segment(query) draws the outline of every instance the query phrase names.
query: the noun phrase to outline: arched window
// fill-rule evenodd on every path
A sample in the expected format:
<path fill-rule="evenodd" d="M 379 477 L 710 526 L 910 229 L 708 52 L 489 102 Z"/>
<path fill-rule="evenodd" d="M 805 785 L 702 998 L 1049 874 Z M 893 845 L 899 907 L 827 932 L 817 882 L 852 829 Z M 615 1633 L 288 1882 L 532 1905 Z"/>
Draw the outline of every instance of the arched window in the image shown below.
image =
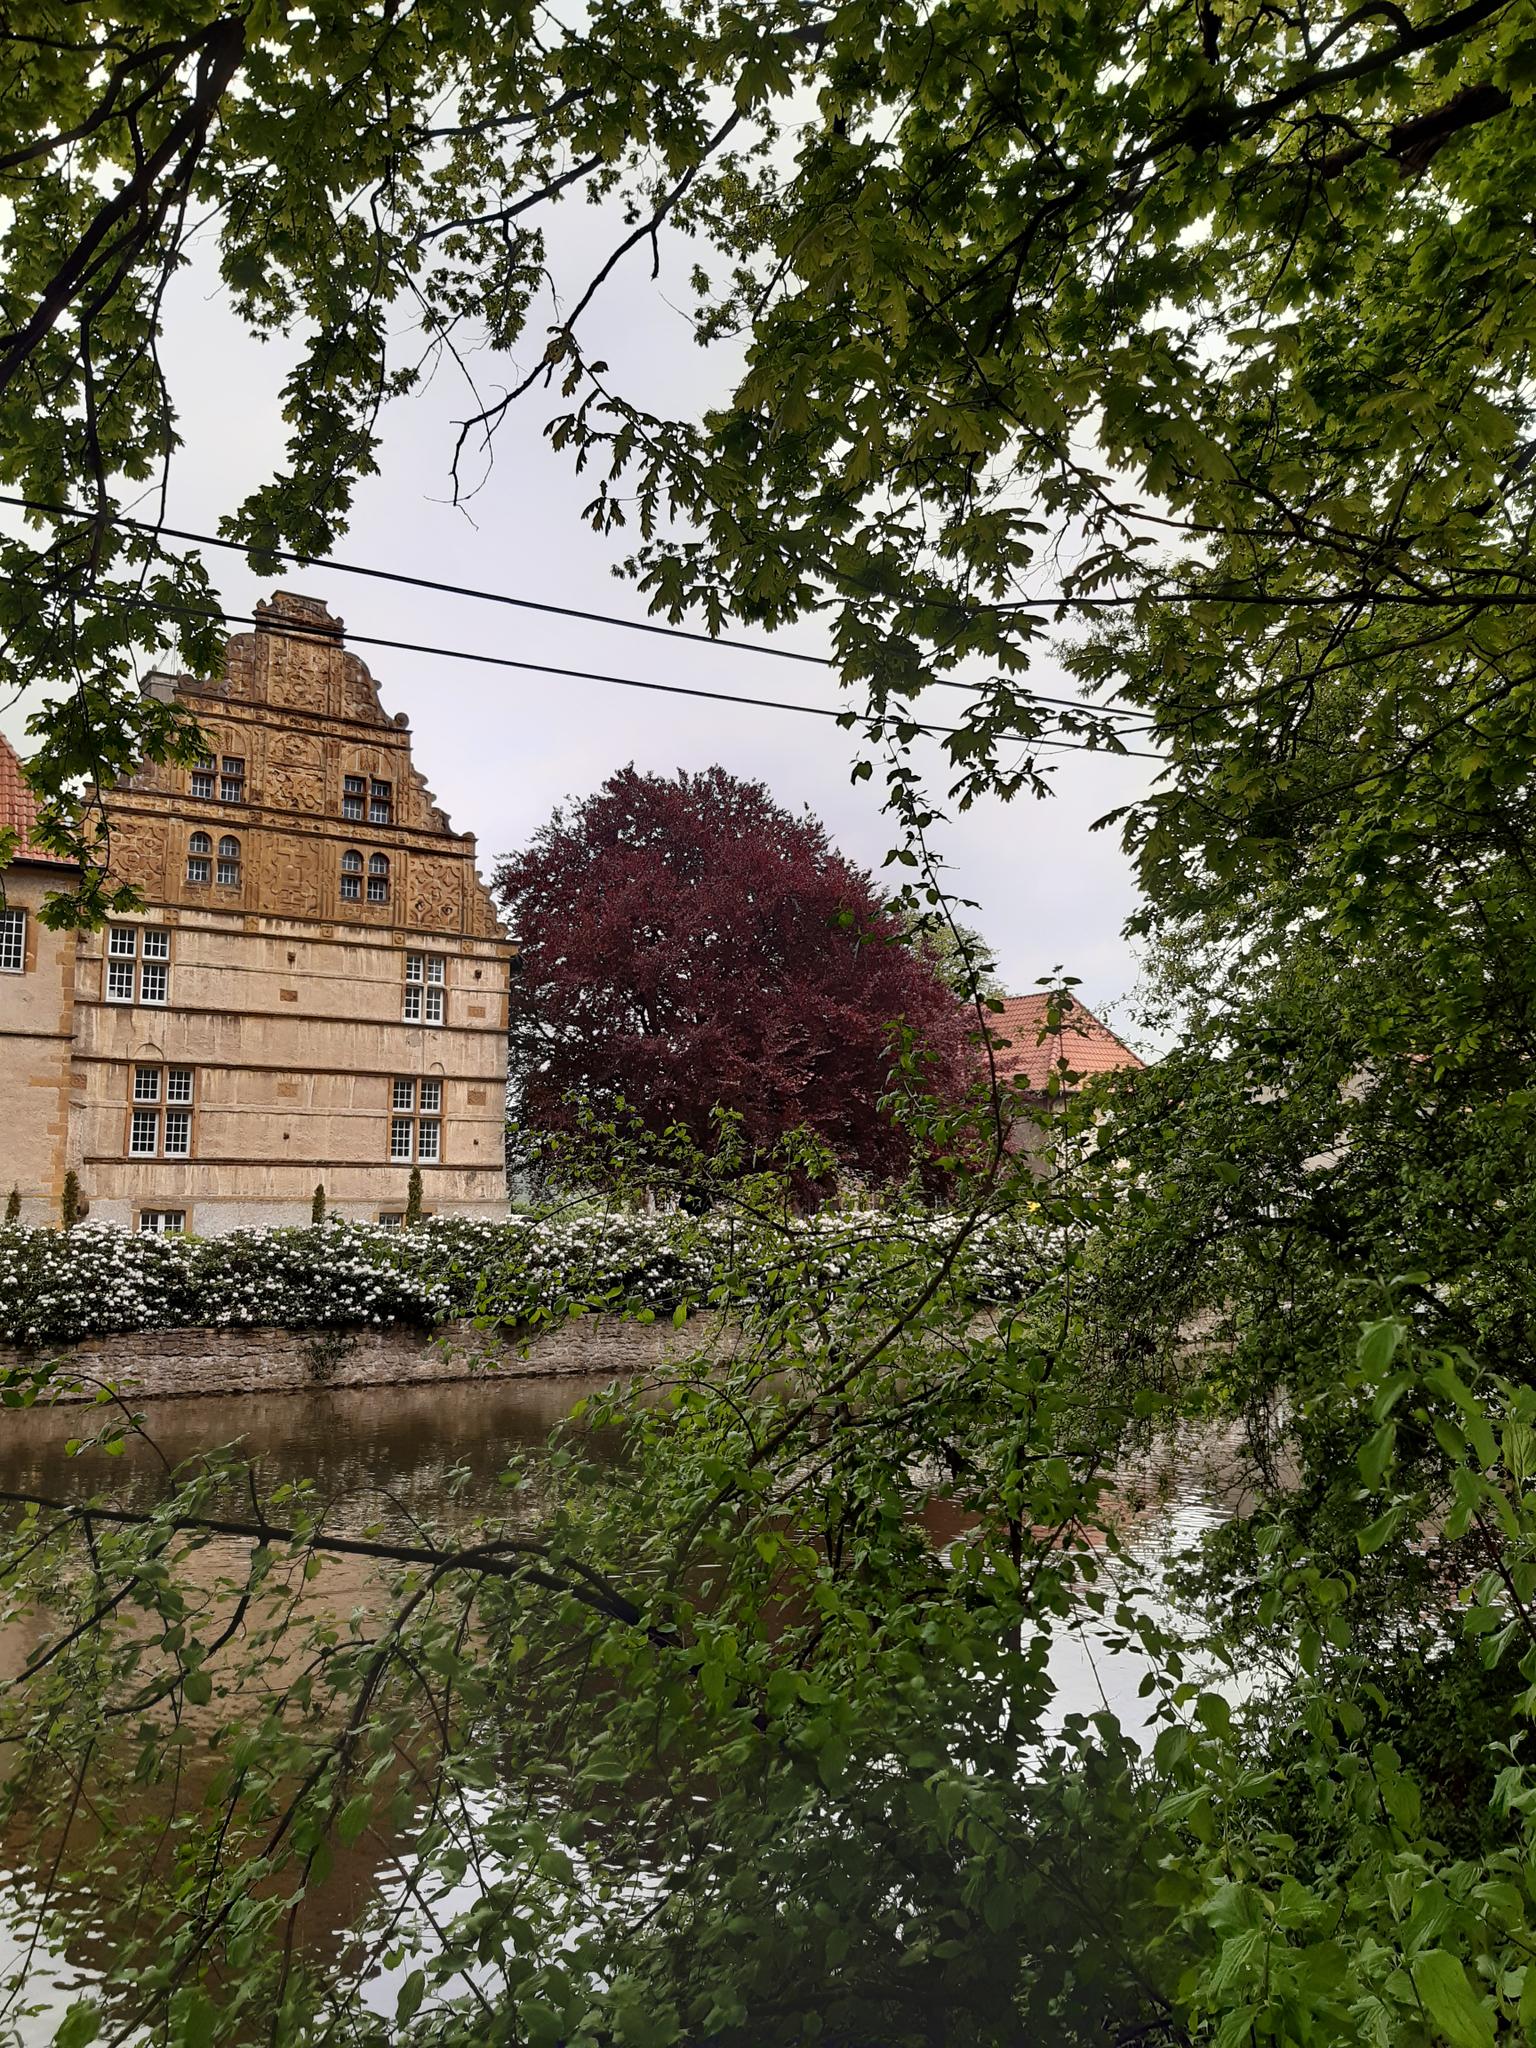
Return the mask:
<path fill-rule="evenodd" d="M 211 859 L 212 843 L 209 833 L 199 831 L 191 833 L 188 844 L 187 880 L 190 884 L 203 885 L 211 881 L 212 869 Z"/>
<path fill-rule="evenodd" d="M 218 855 L 217 880 L 221 886 L 235 887 L 239 885 L 241 878 L 241 852 L 239 839 L 231 835 L 225 835 L 219 840 Z"/>
<path fill-rule="evenodd" d="M 388 857 L 380 853 L 374 853 L 368 859 L 367 900 L 371 903 L 383 904 L 388 902 L 390 886 L 389 877 L 390 864 Z"/>
<path fill-rule="evenodd" d="M 342 853 L 340 890 L 342 901 L 361 901 L 362 889 L 361 879 L 364 865 L 361 854 L 357 850 L 349 849 Z"/>

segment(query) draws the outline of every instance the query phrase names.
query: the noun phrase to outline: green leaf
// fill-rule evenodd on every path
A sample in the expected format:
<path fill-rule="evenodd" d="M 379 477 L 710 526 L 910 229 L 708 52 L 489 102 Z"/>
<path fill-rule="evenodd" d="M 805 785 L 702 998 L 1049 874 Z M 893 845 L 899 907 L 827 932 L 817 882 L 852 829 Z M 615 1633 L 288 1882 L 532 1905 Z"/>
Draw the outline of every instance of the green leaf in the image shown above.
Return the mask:
<path fill-rule="evenodd" d="M 1397 1503 L 1357 1533 L 1357 1544 L 1362 1555 L 1369 1555 L 1380 1549 L 1396 1533 L 1404 1518 L 1405 1504 Z"/>
<path fill-rule="evenodd" d="M 1383 1476 L 1394 1456 L 1397 1434 L 1396 1425 L 1389 1421 L 1383 1423 L 1370 1437 L 1357 1454 L 1357 1466 L 1366 1485 L 1372 1488 L 1379 1486 Z"/>
<path fill-rule="evenodd" d="M 1431 1949 L 1412 1959 L 1411 1968 L 1413 1984 L 1428 2014 L 1452 2048 L 1493 2048 L 1496 2033 L 1493 2017 L 1473 1989 L 1460 1959 L 1444 1949 Z"/>
<path fill-rule="evenodd" d="M 1374 1379 L 1387 1370 L 1405 1334 L 1405 1326 L 1397 1317 L 1389 1317 L 1363 1327 L 1356 1354 L 1357 1365 L 1363 1374 Z"/>
<path fill-rule="evenodd" d="M 423 1969 L 417 1968 L 411 1971 L 402 1984 L 397 1996 L 397 2020 L 402 2023 L 411 2020 L 422 2005 L 426 1988 L 426 1978 Z"/>
<path fill-rule="evenodd" d="M 68 2008 L 53 2035 L 53 2048 L 83 2048 L 99 2036 L 100 2010 L 93 2004 L 77 2002 Z"/>

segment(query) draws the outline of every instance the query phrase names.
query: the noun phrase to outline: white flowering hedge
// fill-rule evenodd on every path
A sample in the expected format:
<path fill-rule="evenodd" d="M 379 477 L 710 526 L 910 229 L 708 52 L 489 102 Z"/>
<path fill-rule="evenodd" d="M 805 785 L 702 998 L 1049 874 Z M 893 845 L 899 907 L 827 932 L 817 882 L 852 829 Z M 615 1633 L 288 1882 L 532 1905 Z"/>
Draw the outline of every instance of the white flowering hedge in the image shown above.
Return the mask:
<path fill-rule="evenodd" d="M 109 1333 L 183 1327 L 354 1327 L 401 1322 L 429 1327 L 449 1316 L 485 1315 L 520 1324 L 576 1309 L 654 1315 L 752 1293 L 756 1277 L 766 1293 L 792 1271 L 797 1285 L 837 1289 L 892 1262 L 908 1267 L 938 1254 L 955 1228 L 950 1217 L 899 1218 L 873 1213 L 814 1218 L 787 1231 L 752 1229 L 733 1219 L 584 1214 L 487 1222 L 429 1220 L 404 1233 L 334 1219 L 318 1227 L 240 1231 L 208 1240 L 129 1233 L 115 1226 L 83 1223 L 67 1231 L 0 1227 L 0 1342 L 31 1347 Z M 955 1283 L 979 1304 L 1021 1300 L 1031 1287 L 1030 1247 L 1018 1228 L 994 1223 L 977 1232 L 956 1268 Z"/>

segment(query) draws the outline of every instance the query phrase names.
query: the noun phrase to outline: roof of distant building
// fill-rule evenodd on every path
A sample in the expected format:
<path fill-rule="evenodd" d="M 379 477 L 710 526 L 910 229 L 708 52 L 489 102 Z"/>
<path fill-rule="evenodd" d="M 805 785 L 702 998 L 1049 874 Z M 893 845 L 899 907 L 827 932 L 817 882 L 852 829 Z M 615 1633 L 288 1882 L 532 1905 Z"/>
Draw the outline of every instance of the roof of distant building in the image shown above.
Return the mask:
<path fill-rule="evenodd" d="M 1040 1037 L 1055 998 L 1045 992 L 1004 998 L 1002 1010 L 989 1014 L 988 1027 L 997 1048 L 994 1055 L 999 1081 L 1018 1081 L 1031 1091 L 1045 1091 L 1051 1073 L 1065 1068 L 1077 1077 L 1089 1077 L 1125 1068 L 1141 1068 L 1146 1064 L 1078 1000 L 1069 995 L 1059 998 L 1060 1024 Z"/>
<path fill-rule="evenodd" d="M 37 814 L 36 802 L 24 778 L 21 760 L 4 737 L 0 734 L 0 832 L 10 830 L 18 834 L 18 846 L 14 857 L 16 861 L 70 869 L 74 864 L 39 845 L 34 838 Z"/>

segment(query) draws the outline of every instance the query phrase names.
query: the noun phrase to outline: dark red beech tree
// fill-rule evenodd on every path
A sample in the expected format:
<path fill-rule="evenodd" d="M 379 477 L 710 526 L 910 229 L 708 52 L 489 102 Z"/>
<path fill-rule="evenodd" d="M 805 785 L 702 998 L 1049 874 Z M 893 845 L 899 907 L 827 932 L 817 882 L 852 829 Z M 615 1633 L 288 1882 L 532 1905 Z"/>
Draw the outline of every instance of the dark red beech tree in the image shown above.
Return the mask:
<path fill-rule="evenodd" d="M 789 1130 L 809 1128 L 846 1164 L 880 1178 L 899 1174 L 910 1163 L 903 1131 L 879 1105 L 891 1082 L 894 1026 L 910 1033 L 920 1051 L 924 1091 L 952 1101 L 967 1081 L 966 1014 L 928 961 L 905 946 L 871 879 L 837 854 L 817 820 L 784 811 L 759 784 L 738 780 L 719 767 L 666 780 L 630 766 L 581 804 L 557 811 L 524 852 L 499 866 L 495 883 L 521 949 L 521 967 L 511 986 L 511 1068 L 521 1123 L 533 1133 L 574 1129 L 581 1104 L 602 1113 L 622 1097 L 650 1130 L 679 1125 L 707 1149 L 716 1105 L 737 1113 L 748 1142 L 767 1147 Z"/>

